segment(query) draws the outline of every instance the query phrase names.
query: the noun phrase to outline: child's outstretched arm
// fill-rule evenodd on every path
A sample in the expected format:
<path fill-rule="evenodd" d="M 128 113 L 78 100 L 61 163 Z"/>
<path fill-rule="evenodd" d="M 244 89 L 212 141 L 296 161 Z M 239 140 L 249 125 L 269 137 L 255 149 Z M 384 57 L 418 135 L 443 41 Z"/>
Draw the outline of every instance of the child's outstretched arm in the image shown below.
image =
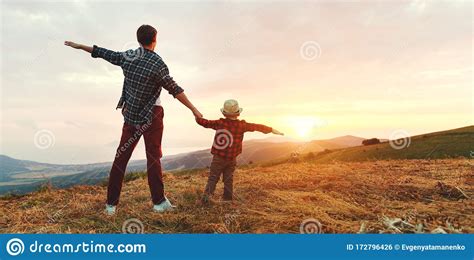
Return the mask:
<path fill-rule="evenodd" d="M 272 128 L 261 124 L 246 123 L 246 127 L 245 131 L 248 132 L 258 131 L 266 134 L 271 133 L 279 135 L 284 135 L 284 134 L 275 129 Z"/>
<path fill-rule="evenodd" d="M 272 133 L 274 134 L 283 136 L 285 134 L 277 130 L 272 128 Z"/>
<path fill-rule="evenodd" d="M 196 117 L 196 122 L 200 125 L 206 128 L 211 128 L 215 130 L 219 129 L 218 128 L 221 124 L 221 120 L 209 120 L 202 118 Z"/>

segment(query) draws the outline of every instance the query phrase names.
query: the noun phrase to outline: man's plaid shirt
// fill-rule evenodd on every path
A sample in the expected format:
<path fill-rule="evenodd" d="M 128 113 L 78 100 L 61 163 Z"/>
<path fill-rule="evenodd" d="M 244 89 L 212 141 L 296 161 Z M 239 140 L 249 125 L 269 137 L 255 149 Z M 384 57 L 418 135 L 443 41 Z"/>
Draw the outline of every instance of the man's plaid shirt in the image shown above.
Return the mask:
<path fill-rule="evenodd" d="M 222 118 L 218 120 L 208 120 L 201 118 L 196 118 L 197 123 L 206 128 L 211 128 L 216 130 L 213 146 L 211 150 L 212 154 L 222 157 L 228 160 L 234 160 L 242 151 L 242 143 L 245 132 L 249 132 L 258 131 L 266 134 L 272 132 L 272 128 L 264 125 L 249 123 L 243 120 L 234 120 Z"/>
<path fill-rule="evenodd" d="M 154 52 L 141 47 L 136 50 L 131 50 L 124 52 L 117 52 L 105 49 L 94 45 L 91 55 L 95 58 L 99 57 L 109 62 L 122 68 L 124 76 L 124 80 L 122 92 L 117 108 L 122 108 L 124 117 L 125 123 L 132 125 L 137 125 L 146 123 L 151 121 L 153 114 L 153 107 L 163 88 L 175 97 L 184 91 L 173 79 L 169 74 L 168 68 L 160 56 Z"/>

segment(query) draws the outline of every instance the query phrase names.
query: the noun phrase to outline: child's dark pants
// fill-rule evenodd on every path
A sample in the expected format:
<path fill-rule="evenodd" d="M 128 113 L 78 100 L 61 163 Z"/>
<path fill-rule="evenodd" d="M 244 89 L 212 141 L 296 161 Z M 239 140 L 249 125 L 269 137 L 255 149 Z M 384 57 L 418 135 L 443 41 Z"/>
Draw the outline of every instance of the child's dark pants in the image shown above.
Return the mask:
<path fill-rule="evenodd" d="M 223 196 L 224 200 L 233 200 L 233 176 L 236 166 L 236 159 L 228 160 L 216 155 L 214 155 L 210 168 L 210 173 L 207 184 L 205 189 L 205 193 L 209 195 L 213 195 L 216 187 L 216 185 L 220 178 L 221 173 L 223 176 L 224 188 L 224 192 Z"/>

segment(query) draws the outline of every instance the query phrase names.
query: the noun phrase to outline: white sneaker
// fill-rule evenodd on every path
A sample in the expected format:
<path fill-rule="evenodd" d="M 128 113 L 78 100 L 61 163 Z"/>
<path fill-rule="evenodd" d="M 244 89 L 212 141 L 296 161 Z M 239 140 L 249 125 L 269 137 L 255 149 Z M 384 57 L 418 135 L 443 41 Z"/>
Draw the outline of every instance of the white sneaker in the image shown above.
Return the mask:
<path fill-rule="evenodd" d="M 106 214 L 110 216 L 114 215 L 116 211 L 116 206 L 111 205 L 107 204 L 106 203 L 105 212 Z"/>
<path fill-rule="evenodd" d="M 170 210 L 173 210 L 171 209 L 175 208 L 167 198 L 164 199 L 166 200 L 157 205 L 154 205 L 153 207 L 153 211 L 160 213 Z"/>

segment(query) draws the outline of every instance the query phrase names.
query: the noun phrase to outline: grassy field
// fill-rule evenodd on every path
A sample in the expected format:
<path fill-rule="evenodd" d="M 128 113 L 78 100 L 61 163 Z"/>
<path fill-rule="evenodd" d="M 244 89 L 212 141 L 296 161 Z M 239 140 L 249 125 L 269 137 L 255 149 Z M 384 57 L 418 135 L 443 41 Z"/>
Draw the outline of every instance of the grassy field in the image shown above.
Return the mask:
<path fill-rule="evenodd" d="M 440 159 L 445 158 L 470 157 L 474 156 L 474 126 L 469 126 L 461 128 L 445 131 L 426 134 L 403 139 L 399 139 L 391 145 L 388 141 L 374 145 L 353 147 L 345 149 L 333 150 L 326 153 L 322 153 L 317 156 L 317 162 L 345 161 L 371 161 L 393 159 Z"/>
<path fill-rule="evenodd" d="M 282 163 L 268 166 L 239 167 L 235 176 L 236 201 L 230 204 L 218 202 L 211 205 L 201 205 L 200 195 L 207 179 L 207 169 L 164 174 L 167 196 L 178 206 L 175 211 L 162 214 L 152 212 L 148 186 L 143 174 L 130 175 L 124 186 L 117 216 L 109 217 L 103 214 L 106 186 L 79 186 L 65 190 L 45 189 L 25 196 L 0 199 L 0 233 L 121 233 L 125 222 L 130 231 L 140 231 L 150 233 L 299 233 L 301 222 L 312 218 L 321 222 L 323 233 L 431 233 L 474 233 L 474 208 L 472 197 L 474 193 L 473 159 L 457 159 L 429 160 L 391 160 L 371 162 L 347 162 L 319 163 L 315 160 Z M 222 183 L 218 184 L 217 194 L 222 194 Z"/>

